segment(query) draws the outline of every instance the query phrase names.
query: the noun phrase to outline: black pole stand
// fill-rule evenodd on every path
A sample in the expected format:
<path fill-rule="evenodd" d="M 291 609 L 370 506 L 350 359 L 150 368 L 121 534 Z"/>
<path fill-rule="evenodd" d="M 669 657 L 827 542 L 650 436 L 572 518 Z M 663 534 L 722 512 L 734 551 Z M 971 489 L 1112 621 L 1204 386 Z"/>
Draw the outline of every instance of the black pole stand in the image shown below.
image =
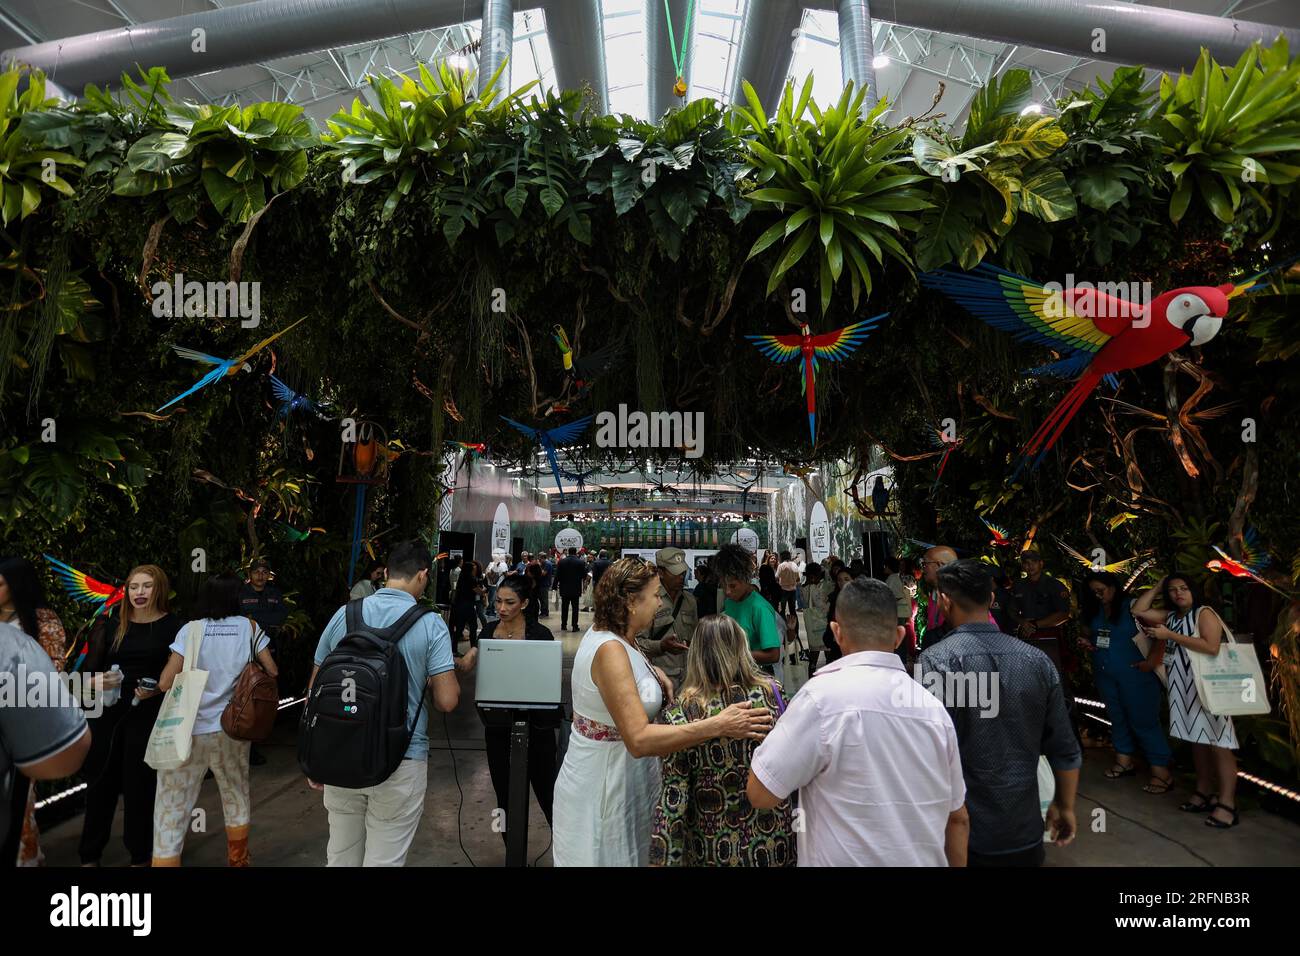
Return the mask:
<path fill-rule="evenodd" d="M 525 710 L 515 710 L 511 712 L 512 722 L 509 771 L 509 786 L 506 813 L 506 867 L 526 867 L 528 831 L 528 802 L 529 782 L 528 778 L 529 712 Z"/>

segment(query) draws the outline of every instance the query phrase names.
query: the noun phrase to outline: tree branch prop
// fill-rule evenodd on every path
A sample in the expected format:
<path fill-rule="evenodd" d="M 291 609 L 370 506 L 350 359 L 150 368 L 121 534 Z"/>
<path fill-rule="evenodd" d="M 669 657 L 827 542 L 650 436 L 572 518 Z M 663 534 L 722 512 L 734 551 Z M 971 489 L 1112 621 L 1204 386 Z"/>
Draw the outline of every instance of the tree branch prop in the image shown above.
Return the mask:
<path fill-rule="evenodd" d="M 1199 478 L 1201 473 L 1188 451 L 1184 440 L 1183 429 L 1179 413 L 1179 405 L 1177 391 L 1177 366 L 1171 361 L 1165 363 L 1163 374 L 1164 395 L 1167 412 L 1169 437 L 1175 453 L 1184 470 L 1189 477 L 1194 479 Z"/>
<path fill-rule="evenodd" d="M 425 331 L 424 327 L 402 315 L 389 305 L 380 292 L 373 279 L 367 279 L 367 285 L 372 295 L 387 313 L 396 320 L 419 332 L 423 335 Z"/>
<path fill-rule="evenodd" d="M 745 263 L 741 262 L 731 272 L 716 310 L 708 320 L 700 327 L 700 336 L 705 337 L 710 336 L 727 315 L 730 310 L 736 288 Z M 712 305 L 712 291 L 708 304 Z"/>
<path fill-rule="evenodd" d="M 978 392 L 972 392 L 972 399 L 989 414 L 1000 419 L 1014 422 L 1017 420 L 1014 415 L 1003 412 L 995 407 L 987 397 Z"/>
<path fill-rule="evenodd" d="M 230 281 L 238 282 L 242 273 L 242 260 L 254 229 L 260 219 L 269 209 L 274 202 L 282 193 L 277 193 L 268 200 L 265 205 L 250 217 L 242 232 L 232 248 L 229 260 L 228 274 Z"/>
<path fill-rule="evenodd" d="M 146 276 L 155 259 L 162 232 L 165 225 L 171 218 L 169 213 L 153 223 L 148 232 L 142 252 L 142 262 L 138 280 L 138 284 L 147 302 L 153 304 L 153 296 L 150 288 L 146 283 Z"/>
<path fill-rule="evenodd" d="M 1235 557 L 1240 558 L 1242 554 L 1242 548 L 1247 516 L 1257 494 L 1259 477 L 1257 444 L 1253 442 L 1247 444 L 1240 489 L 1228 524 L 1229 546 Z"/>

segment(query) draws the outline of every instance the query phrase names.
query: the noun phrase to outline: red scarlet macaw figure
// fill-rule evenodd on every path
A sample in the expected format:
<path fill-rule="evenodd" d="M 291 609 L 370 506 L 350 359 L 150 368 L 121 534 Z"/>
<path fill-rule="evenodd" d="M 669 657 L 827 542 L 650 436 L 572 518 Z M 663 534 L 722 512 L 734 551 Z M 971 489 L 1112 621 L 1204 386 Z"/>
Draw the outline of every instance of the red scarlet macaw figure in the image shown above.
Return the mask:
<path fill-rule="evenodd" d="M 944 270 L 918 276 L 923 285 L 944 292 L 981 320 L 1020 339 L 1070 353 L 1067 357 L 1033 372 L 1078 377 L 1077 382 L 1023 447 L 1021 465 L 1032 456 L 1035 467 L 1052 446 L 1098 384 L 1119 372 L 1147 365 L 1188 344 L 1200 346 L 1218 334 L 1228 310 L 1228 300 L 1258 287 L 1259 275 L 1238 284 L 1184 287 L 1168 291 L 1143 304 L 1112 296 L 1084 282 L 1078 288 L 1052 288 L 985 263 L 968 273 Z"/>
<path fill-rule="evenodd" d="M 104 612 L 122 600 L 125 594 L 124 587 L 110 585 L 99 581 L 46 554 L 45 559 L 52 567 L 56 576 L 70 597 L 78 602 L 100 603 L 95 616 Z"/>
<path fill-rule="evenodd" d="M 782 363 L 802 356 L 803 370 L 802 389 L 805 396 L 811 438 L 814 445 L 816 441 L 815 417 L 816 407 L 815 384 L 818 358 L 836 362 L 850 354 L 868 337 L 870 333 L 889 313 L 880 314 L 821 335 L 813 335 L 807 324 L 801 325 L 799 334 L 773 335 L 746 335 L 771 361 Z"/>
<path fill-rule="evenodd" d="M 1243 557 L 1239 560 L 1233 558 L 1216 545 L 1211 547 L 1220 557 L 1206 561 L 1206 568 L 1215 572 L 1224 572 L 1236 578 L 1247 579 L 1264 585 L 1284 596 L 1291 597 L 1261 577 L 1262 572 L 1271 562 L 1270 556 L 1259 549 L 1256 530 L 1251 528 L 1244 534 L 1241 549 Z"/>
<path fill-rule="evenodd" d="M 997 547 L 1010 547 L 1013 543 L 1007 536 L 1005 530 L 989 521 L 981 516 L 981 520 L 992 535 L 990 545 Z"/>

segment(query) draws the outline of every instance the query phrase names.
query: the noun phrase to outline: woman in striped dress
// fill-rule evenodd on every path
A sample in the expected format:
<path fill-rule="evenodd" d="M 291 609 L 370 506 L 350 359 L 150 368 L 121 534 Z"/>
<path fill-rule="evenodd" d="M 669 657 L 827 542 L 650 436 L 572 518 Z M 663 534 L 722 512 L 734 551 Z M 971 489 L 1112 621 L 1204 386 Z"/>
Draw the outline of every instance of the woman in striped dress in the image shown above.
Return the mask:
<path fill-rule="evenodd" d="M 1203 604 L 1192 580 L 1173 572 L 1134 602 L 1133 613 L 1144 625 L 1145 633 L 1158 642 L 1156 654 L 1165 656 L 1170 710 L 1170 736 L 1191 743 L 1198 786 L 1192 800 L 1179 806 L 1186 812 L 1209 812 L 1206 825 L 1224 829 L 1238 825 L 1239 819 L 1235 803 L 1237 764 L 1234 752 L 1238 745 L 1232 718 L 1216 716 L 1203 706 L 1196 689 L 1190 653 L 1217 655 L 1225 629 L 1215 610 Z M 1152 610 L 1155 596 L 1162 595 L 1167 611 Z"/>

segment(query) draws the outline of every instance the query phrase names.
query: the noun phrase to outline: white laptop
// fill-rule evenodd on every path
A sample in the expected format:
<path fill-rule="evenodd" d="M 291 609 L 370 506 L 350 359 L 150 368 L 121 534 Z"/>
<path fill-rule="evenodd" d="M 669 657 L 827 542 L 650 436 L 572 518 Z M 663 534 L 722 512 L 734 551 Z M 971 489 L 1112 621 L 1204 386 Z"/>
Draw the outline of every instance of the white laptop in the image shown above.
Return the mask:
<path fill-rule="evenodd" d="M 562 665 L 563 644 L 559 641 L 540 641 L 484 639 L 478 643 L 476 702 L 479 706 L 506 707 L 517 705 L 556 705 L 561 703 Z"/>

